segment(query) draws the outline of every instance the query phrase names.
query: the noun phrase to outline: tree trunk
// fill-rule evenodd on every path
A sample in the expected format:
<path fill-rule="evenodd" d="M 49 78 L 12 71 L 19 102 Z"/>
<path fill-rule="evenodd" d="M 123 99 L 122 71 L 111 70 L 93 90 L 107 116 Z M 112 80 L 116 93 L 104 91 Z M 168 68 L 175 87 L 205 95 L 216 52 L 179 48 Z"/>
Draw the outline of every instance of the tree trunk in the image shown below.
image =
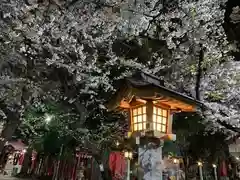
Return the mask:
<path fill-rule="evenodd" d="M 202 65 L 204 58 L 204 52 L 202 44 L 200 44 L 200 48 L 199 57 L 197 68 L 196 83 L 195 89 L 196 97 L 197 100 L 200 100 L 200 88 L 201 84 L 202 72 Z"/>
<path fill-rule="evenodd" d="M 188 172 L 189 160 L 187 156 L 185 156 L 184 158 L 183 156 L 183 160 L 185 175 L 185 180 L 186 180 L 190 179 L 188 177 Z"/>
<path fill-rule="evenodd" d="M 5 125 L 1 134 L 0 147 L 0 151 L 1 153 L 4 147 L 6 142 L 10 140 L 12 137 L 12 136 L 19 125 L 20 124 L 20 120 L 15 120 L 11 119 L 13 120 L 8 121 Z"/>
<path fill-rule="evenodd" d="M 100 157 L 97 155 L 94 156 L 94 157 L 100 167 L 100 164 L 102 164 L 104 168 L 104 170 L 101 175 L 102 175 L 102 179 L 105 180 L 112 180 L 111 173 L 109 167 L 107 162 L 106 164 L 106 160 L 102 159 L 102 157 Z"/>
<path fill-rule="evenodd" d="M 110 180 L 112 179 L 108 163 L 108 158 L 106 158 L 104 157 L 104 153 L 106 149 L 102 151 L 101 150 L 97 148 L 95 144 L 90 142 L 86 140 L 84 145 L 85 145 L 86 148 L 87 146 L 88 151 L 92 153 L 92 155 L 95 159 L 99 166 L 100 169 L 100 164 L 102 164 L 104 168 L 104 170 L 101 175 L 102 175 L 102 179 L 105 180 Z"/>

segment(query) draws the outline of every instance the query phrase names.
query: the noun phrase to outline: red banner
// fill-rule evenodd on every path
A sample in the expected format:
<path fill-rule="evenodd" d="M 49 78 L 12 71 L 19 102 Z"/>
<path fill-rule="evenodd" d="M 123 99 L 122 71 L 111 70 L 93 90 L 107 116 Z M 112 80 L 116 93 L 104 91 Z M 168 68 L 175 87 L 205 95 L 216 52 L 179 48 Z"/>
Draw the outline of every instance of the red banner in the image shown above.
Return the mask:
<path fill-rule="evenodd" d="M 122 152 L 112 152 L 111 154 L 110 152 L 109 161 L 109 165 L 112 175 L 113 179 L 123 179 L 124 177 L 124 176 L 126 169 L 126 161 Z"/>

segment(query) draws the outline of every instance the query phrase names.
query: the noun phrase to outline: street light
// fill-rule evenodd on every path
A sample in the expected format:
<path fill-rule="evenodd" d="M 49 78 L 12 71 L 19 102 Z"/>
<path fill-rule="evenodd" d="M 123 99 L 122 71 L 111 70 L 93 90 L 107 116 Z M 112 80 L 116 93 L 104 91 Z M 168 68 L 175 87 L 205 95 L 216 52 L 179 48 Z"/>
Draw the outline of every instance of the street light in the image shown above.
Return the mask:
<path fill-rule="evenodd" d="M 125 151 L 124 154 L 124 156 L 127 160 L 127 180 L 130 180 L 130 160 L 132 159 L 133 155 L 131 151 Z"/>
<path fill-rule="evenodd" d="M 45 114 L 45 122 L 48 123 L 52 120 L 53 116 L 48 114 Z"/>
<path fill-rule="evenodd" d="M 202 167 L 203 166 L 202 162 L 198 161 L 200 162 L 197 162 L 199 168 L 200 180 L 203 180 L 203 176 Z"/>
<path fill-rule="evenodd" d="M 178 164 L 178 159 L 174 158 L 173 161 L 174 164 Z"/>
<path fill-rule="evenodd" d="M 125 151 L 124 154 L 125 158 L 130 159 L 132 159 L 132 152 L 130 151 Z"/>
<path fill-rule="evenodd" d="M 212 166 L 214 170 L 214 176 L 215 180 L 217 180 L 217 165 L 216 164 L 212 164 Z"/>
<path fill-rule="evenodd" d="M 198 161 L 200 162 L 197 163 L 199 167 L 202 167 L 203 163 L 202 165 L 202 162 Z"/>
<path fill-rule="evenodd" d="M 179 160 L 175 158 L 174 157 L 173 162 L 176 166 L 177 170 L 176 168 L 176 179 L 179 180 Z"/>

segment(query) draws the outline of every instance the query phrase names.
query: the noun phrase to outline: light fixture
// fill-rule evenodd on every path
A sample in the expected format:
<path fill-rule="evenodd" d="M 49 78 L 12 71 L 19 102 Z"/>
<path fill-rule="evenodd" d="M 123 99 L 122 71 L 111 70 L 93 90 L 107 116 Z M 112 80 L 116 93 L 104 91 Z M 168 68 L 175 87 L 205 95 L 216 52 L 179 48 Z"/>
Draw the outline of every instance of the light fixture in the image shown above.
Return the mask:
<path fill-rule="evenodd" d="M 23 149 L 22 152 L 24 154 L 28 151 L 25 149 Z"/>
<path fill-rule="evenodd" d="M 133 156 L 132 152 L 129 152 L 129 157 L 131 160 Z"/>
<path fill-rule="evenodd" d="M 202 166 L 203 165 L 202 162 L 198 161 L 200 162 L 197 162 L 198 166 Z"/>
<path fill-rule="evenodd" d="M 163 133 L 167 133 L 167 129 L 168 117 L 168 112 L 167 110 L 160 107 L 154 105 L 153 108 L 153 113 L 152 117 L 153 125 L 153 130 L 158 131 Z"/>
<path fill-rule="evenodd" d="M 125 151 L 124 153 L 124 157 L 128 159 L 132 159 L 133 155 L 131 151 Z"/>
<path fill-rule="evenodd" d="M 167 133 L 168 122 L 169 114 L 168 116 L 169 111 L 155 104 L 151 103 L 150 104 L 146 104 L 141 106 L 133 107 L 132 110 L 132 130 L 135 131 L 139 131 L 150 130 L 157 131 L 163 133 Z M 151 128 L 147 126 L 147 124 L 152 124 Z"/>
<path fill-rule="evenodd" d="M 174 164 L 177 164 L 178 163 L 178 159 L 174 158 L 173 161 Z"/>
<path fill-rule="evenodd" d="M 48 114 L 45 114 L 45 122 L 48 123 L 52 120 L 53 116 Z"/>
<path fill-rule="evenodd" d="M 139 131 L 146 130 L 147 114 L 146 110 L 146 106 L 144 104 L 143 106 L 132 108 L 132 115 L 133 131 Z"/>
<path fill-rule="evenodd" d="M 239 157 L 236 157 L 236 160 L 239 160 Z"/>
<path fill-rule="evenodd" d="M 116 146 L 119 146 L 119 142 L 117 140 L 116 142 Z"/>
<path fill-rule="evenodd" d="M 216 168 L 217 167 L 216 164 L 212 164 L 213 168 Z"/>
<path fill-rule="evenodd" d="M 12 158 L 13 160 L 13 156 L 11 154 L 8 158 L 11 160 Z"/>

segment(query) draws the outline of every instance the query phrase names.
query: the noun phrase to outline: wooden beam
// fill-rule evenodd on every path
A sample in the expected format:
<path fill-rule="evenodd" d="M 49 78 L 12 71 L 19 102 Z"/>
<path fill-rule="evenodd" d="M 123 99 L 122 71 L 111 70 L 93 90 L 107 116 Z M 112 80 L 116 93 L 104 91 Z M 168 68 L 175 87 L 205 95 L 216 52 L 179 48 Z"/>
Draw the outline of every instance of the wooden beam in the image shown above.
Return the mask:
<path fill-rule="evenodd" d="M 120 103 L 119 106 L 119 107 L 127 109 L 131 108 L 130 104 L 127 102 L 123 100 L 122 99 Z"/>
<path fill-rule="evenodd" d="M 168 105 L 163 103 L 160 103 L 156 101 L 154 101 L 153 104 L 160 107 L 164 109 L 170 109 L 172 108 Z"/>
<path fill-rule="evenodd" d="M 140 98 L 136 98 L 136 101 L 141 103 L 146 104 L 148 102 L 145 100 Z"/>

